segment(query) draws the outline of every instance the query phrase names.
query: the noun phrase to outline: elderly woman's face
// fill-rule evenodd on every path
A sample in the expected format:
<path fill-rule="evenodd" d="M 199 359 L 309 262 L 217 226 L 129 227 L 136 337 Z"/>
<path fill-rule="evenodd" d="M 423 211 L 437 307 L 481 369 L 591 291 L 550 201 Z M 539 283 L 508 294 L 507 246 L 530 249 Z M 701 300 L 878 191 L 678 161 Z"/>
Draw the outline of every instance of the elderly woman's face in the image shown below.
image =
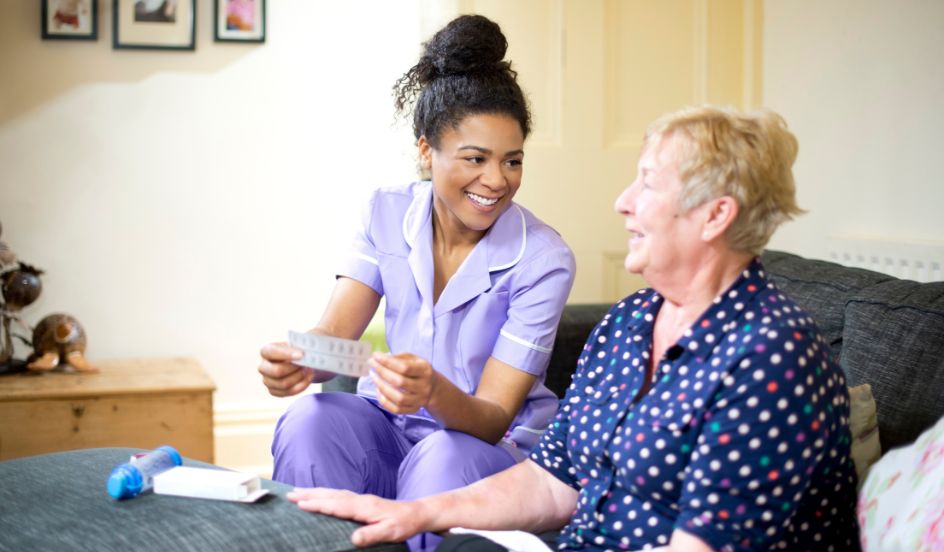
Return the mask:
<path fill-rule="evenodd" d="M 702 227 L 696 209 L 685 213 L 680 213 L 679 202 L 682 186 L 678 166 L 679 155 L 684 151 L 684 138 L 671 137 L 650 145 L 646 145 L 639 161 L 635 180 L 616 200 L 615 207 L 618 212 L 626 217 L 625 228 L 633 234 L 629 241 L 629 251 L 625 261 L 626 271 L 643 275 L 652 285 L 660 275 L 677 271 L 684 265 L 694 247 L 699 246 Z"/>

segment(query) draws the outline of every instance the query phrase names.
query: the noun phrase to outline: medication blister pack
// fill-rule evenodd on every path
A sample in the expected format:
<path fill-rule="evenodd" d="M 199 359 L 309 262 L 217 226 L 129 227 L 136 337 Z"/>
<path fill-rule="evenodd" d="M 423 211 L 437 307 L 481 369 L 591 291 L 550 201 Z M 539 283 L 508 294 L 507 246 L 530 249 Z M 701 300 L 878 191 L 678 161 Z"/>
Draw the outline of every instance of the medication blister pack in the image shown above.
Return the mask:
<path fill-rule="evenodd" d="M 320 370 L 328 371 L 347 376 L 360 377 L 366 376 L 369 371 L 367 361 L 372 351 L 371 344 L 360 341 L 289 331 L 289 344 L 303 351 L 303 359 L 292 361 L 296 364 Z"/>

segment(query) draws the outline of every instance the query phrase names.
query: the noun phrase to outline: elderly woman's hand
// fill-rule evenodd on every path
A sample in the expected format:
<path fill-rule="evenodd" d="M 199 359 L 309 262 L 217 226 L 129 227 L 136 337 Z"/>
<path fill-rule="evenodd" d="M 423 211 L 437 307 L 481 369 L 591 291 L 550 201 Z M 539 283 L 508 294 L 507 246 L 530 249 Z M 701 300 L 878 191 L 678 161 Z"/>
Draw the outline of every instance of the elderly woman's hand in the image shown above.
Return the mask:
<path fill-rule="evenodd" d="M 400 542 L 421 531 L 426 521 L 421 504 L 416 502 L 401 502 L 384 499 L 371 495 L 360 495 L 349 491 L 319 488 L 312 489 L 297 489 L 287 494 L 287 498 L 306 511 L 324 514 L 365 524 L 351 535 L 352 544 L 363 547 L 382 542 Z"/>
<path fill-rule="evenodd" d="M 434 370 L 428 361 L 411 353 L 391 354 L 376 353 L 367 361 L 372 369 L 371 376 L 378 390 L 378 399 L 381 405 L 389 411 L 396 414 L 411 414 L 428 405 L 436 389 L 438 380 L 441 376 Z"/>

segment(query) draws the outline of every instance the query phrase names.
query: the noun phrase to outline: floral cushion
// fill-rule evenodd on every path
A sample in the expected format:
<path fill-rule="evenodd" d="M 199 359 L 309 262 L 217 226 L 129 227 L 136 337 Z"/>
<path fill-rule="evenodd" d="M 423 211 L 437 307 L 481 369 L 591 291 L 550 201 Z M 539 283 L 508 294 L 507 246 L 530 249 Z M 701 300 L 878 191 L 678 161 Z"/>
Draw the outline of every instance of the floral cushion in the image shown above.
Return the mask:
<path fill-rule="evenodd" d="M 926 431 L 911 445 L 889 451 L 872 467 L 859 495 L 858 513 L 862 550 L 944 551 L 944 417 L 931 428 Z"/>

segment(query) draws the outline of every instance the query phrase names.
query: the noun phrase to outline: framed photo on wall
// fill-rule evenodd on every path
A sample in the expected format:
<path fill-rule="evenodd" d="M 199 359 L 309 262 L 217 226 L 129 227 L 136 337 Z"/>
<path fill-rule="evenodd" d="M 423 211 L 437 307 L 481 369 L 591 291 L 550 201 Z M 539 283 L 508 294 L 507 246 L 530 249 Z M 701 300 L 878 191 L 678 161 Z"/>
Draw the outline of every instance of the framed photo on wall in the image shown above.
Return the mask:
<path fill-rule="evenodd" d="M 196 11 L 195 0 L 113 0 L 113 49 L 154 49 L 195 50 L 195 27 Z"/>
<path fill-rule="evenodd" d="M 246 42 L 261 43 L 265 42 L 266 22 L 266 0 L 214 0 L 214 36 L 216 41 L 227 42 Z"/>
<path fill-rule="evenodd" d="M 41 39 L 92 40 L 97 40 L 98 25 L 97 0 L 41 0 Z"/>

